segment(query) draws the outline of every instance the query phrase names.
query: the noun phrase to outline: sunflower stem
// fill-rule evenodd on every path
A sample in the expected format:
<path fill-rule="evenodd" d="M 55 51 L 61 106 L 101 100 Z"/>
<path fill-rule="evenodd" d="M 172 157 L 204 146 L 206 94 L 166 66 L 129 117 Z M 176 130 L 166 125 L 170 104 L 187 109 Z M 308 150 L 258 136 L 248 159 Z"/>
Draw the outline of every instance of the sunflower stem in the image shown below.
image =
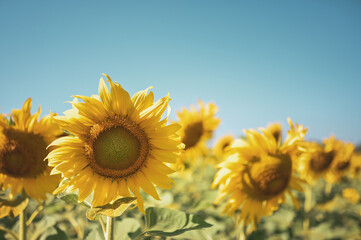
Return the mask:
<path fill-rule="evenodd" d="M 326 182 L 325 193 L 326 196 L 330 195 L 332 188 L 332 184 L 328 182 Z"/>
<path fill-rule="evenodd" d="M 1 226 L 0 225 L 0 230 L 8 233 L 14 238 L 17 239 L 19 239 L 18 235 L 14 232 Z"/>
<path fill-rule="evenodd" d="M 246 240 L 247 238 L 247 232 L 246 234 L 247 227 L 244 223 L 244 222 L 243 220 L 240 226 L 240 232 L 238 240 Z"/>
<path fill-rule="evenodd" d="M 312 207 L 312 188 L 311 186 L 307 186 L 305 192 L 305 198 L 304 211 L 305 215 L 303 225 L 304 230 L 306 237 L 306 239 L 308 239 L 310 223 L 310 211 Z"/>
<path fill-rule="evenodd" d="M 106 233 L 105 240 L 113 240 L 113 218 L 109 216 L 107 216 L 107 220 Z"/>
<path fill-rule="evenodd" d="M 44 208 L 44 202 L 40 204 L 36 210 L 32 213 L 30 217 L 26 222 L 26 226 L 29 226 L 35 218 Z"/>
<path fill-rule="evenodd" d="M 26 214 L 25 210 L 26 208 L 20 213 L 19 222 L 20 220 L 19 236 L 19 240 L 26 240 Z"/>
<path fill-rule="evenodd" d="M 106 234 L 106 227 L 102 217 L 101 215 L 99 218 L 99 221 L 101 225 L 104 235 Z"/>

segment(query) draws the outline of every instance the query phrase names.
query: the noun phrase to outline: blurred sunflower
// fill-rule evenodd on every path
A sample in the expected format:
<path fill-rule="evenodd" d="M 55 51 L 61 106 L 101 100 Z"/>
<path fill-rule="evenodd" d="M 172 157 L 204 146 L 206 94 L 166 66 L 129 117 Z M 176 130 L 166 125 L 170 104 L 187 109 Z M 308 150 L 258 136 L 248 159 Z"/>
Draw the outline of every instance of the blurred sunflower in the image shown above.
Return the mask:
<path fill-rule="evenodd" d="M 314 183 L 320 178 L 324 176 L 326 180 L 331 178 L 331 166 L 335 156 L 335 152 L 339 145 L 334 140 L 330 139 L 324 141 L 325 145 L 323 146 L 315 142 L 304 142 L 301 148 L 303 152 L 298 159 L 297 165 L 297 169 L 300 174 L 301 178 L 305 180 L 310 183 Z"/>
<path fill-rule="evenodd" d="M 272 134 L 278 144 L 279 143 L 282 141 L 282 125 L 279 123 L 272 123 L 267 126 L 267 130 Z"/>
<path fill-rule="evenodd" d="M 285 200 L 286 192 L 290 195 L 296 208 L 298 208 L 298 200 L 291 194 L 291 189 L 303 191 L 300 180 L 294 176 L 293 165 L 293 158 L 297 149 L 297 145 L 304 137 L 307 131 L 302 125 L 293 125 L 292 121 L 288 119 L 291 128 L 284 143 L 278 146 L 275 138 L 268 129 L 260 128 L 261 133 L 252 129 L 245 131 L 246 139 L 238 139 L 234 141 L 230 148 L 232 154 L 223 162 L 218 165 L 220 169 L 217 173 L 212 184 L 213 188 L 219 186 L 216 204 L 230 194 L 225 208 L 224 213 L 231 216 L 237 209 L 241 208 L 241 213 L 238 219 L 238 223 L 243 220 L 246 225 L 253 223 L 254 229 L 262 216 L 271 215 Z"/>
<path fill-rule="evenodd" d="M 352 178 L 356 178 L 360 176 L 361 170 L 361 154 L 356 152 L 354 152 L 353 156 L 352 154 L 350 169 L 350 174 Z"/>
<path fill-rule="evenodd" d="M 331 173 L 332 173 L 329 178 L 326 178 L 326 181 L 333 183 L 340 181 L 340 179 L 346 175 L 350 169 L 352 156 L 355 148 L 354 144 L 348 142 L 346 143 L 342 143 L 342 147 L 337 151 L 334 159 L 331 166 Z"/>
<path fill-rule="evenodd" d="M 221 160 L 222 159 L 226 156 L 226 151 L 227 147 L 231 146 L 232 142 L 234 141 L 234 137 L 231 135 L 226 135 L 219 139 L 213 148 L 213 152 L 216 157 Z"/>
<path fill-rule="evenodd" d="M 345 173 L 350 167 L 351 157 L 354 148 L 353 144 L 349 143 L 344 143 L 333 136 L 329 138 L 324 140 L 322 145 L 315 142 L 304 142 L 300 148 L 302 151 L 302 153 L 298 159 L 297 165 L 298 165 L 297 169 L 303 179 L 310 183 L 315 183 L 319 178 L 323 177 L 328 182 L 333 183 L 338 181 Z"/>
<path fill-rule="evenodd" d="M 205 104 L 201 101 L 199 101 L 199 110 L 198 112 L 194 106 L 190 106 L 190 110 L 183 108 L 181 112 L 176 112 L 179 120 L 178 122 L 182 127 L 180 130 L 181 141 L 185 144 L 185 151 L 182 155 L 182 161 L 184 162 L 191 158 L 195 158 L 200 156 L 206 154 L 208 150 L 206 143 L 213 135 L 213 131 L 217 128 L 220 122 L 220 119 L 216 118 L 215 115 L 217 113 L 218 109 L 216 105 L 212 103 Z"/>
<path fill-rule="evenodd" d="M 11 118 L 7 118 L 0 114 L 0 183 L 3 190 L 8 189 L 12 190 L 9 199 L 24 191 L 28 197 L 41 201 L 46 199 L 46 193 L 52 193 L 57 186 L 60 180 L 59 176 L 50 176 L 51 169 L 44 160 L 48 153 L 47 147 L 49 143 L 62 133 L 58 125 L 53 122 L 54 112 L 37 121 L 41 113 L 41 108 L 33 115 L 30 113 L 32 100 L 28 97 L 21 110 L 13 109 Z"/>
<path fill-rule="evenodd" d="M 171 188 L 173 181 L 167 175 L 174 172 L 166 163 L 176 163 L 181 150 L 183 146 L 177 133 L 180 128 L 178 124 L 167 125 L 168 115 L 164 120 L 160 120 L 167 107 L 170 100 L 169 95 L 155 102 L 153 92 L 149 92 L 149 88 L 138 92 L 131 98 L 128 92 L 123 89 L 117 82 L 113 82 L 105 73 L 110 85 L 110 93 L 102 77 L 99 83 L 99 97 L 76 96 L 72 103 L 73 109 L 64 112 L 65 116 L 56 117 L 62 127 L 75 136 L 60 137 L 50 145 L 59 146 L 48 155 L 49 165 L 54 167 L 52 174 L 62 173 L 64 177 L 62 184 L 54 193 L 59 193 L 66 189 L 73 190 L 79 189 L 79 199 L 80 203 L 93 192 L 92 206 L 100 206 L 111 202 L 120 197 L 131 196 L 129 189 L 137 198 L 137 206 L 144 213 L 143 199 L 140 194 L 140 188 L 159 201 L 159 197 L 154 185 L 167 189 Z M 85 101 L 78 103 L 77 98 Z"/>

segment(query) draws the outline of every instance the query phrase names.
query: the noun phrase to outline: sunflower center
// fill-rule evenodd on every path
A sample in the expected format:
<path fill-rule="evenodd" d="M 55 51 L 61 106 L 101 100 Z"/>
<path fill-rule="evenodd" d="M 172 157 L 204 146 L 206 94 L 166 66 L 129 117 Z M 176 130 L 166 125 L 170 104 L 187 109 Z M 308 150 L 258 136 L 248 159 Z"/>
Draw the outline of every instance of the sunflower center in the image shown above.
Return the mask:
<path fill-rule="evenodd" d="M 336 166 L 337 170 L 340 171 L 344 170 L 349 167 L 350 163 L 349 161 L 341 161 L 343 162 L 339 162 Z"/>
<path fill-rule="evenodd" d="M 275 195 L 283 191 L 287 186 L 288 182 L 288 178 L 284 176 L 283 175 L 283 174 L 276 169 L 270 169 L 262 172 L 260 174 L 258 178 L 258 186 L 261 191 L 266 195 Z"/>
<path fill-rule="evenodd" d="M 99 165 L 105 168 L 123 169 L 128 167 L 132 165 L 136 160 L 139 154 L 140 148 L 140 144 L 137 138 L 131 133 L 126 129 L 122 127 L 114 127 L 103 132 L 99 136 L 94 143 L 95 159 Z"/>
<path fill-rule="evenodd" d="M 281 138 L 281 131 L 276 131 L 272 132 L 273 137 L 275 138 L 276 142 L 279 142 Z"/>
<path fill-rule="evenodd" d="M 290 157 L 287 155 L 276 155 L 272 156 L 267 156 L 265 159 L 258 163 L 255 163 L 251 170 L 250 175 L 251 183 L 254 188 L 258 190 L 258 197 L 263 199 L 267 199 L 276 195 L 283 192 L 287 188 L 289 181 L 291 177 L 292 169 L 292 163 Z"/>
<path fill-rule="evenodd" d="M 43 161 L 47 154 L 46 147 L 47 146 L 44 140 L 41 136 L 30 133 L 23 132 L 15 129 L 4 129 L 5 141 L 0 151 L 0 172 L 16 178 L 28 178 L 35 177 L 43 172 L 47 165 L 46 161 Z"/>
<path fill-rule="evenodd" d="M 184 132 L 184 136 L 182 139 L 182 141 L 185 145 L 185 150 L 194 146 L 198 143 L 203 133 L 203 122 L 199 121 L 188 125 L 185 129 Z"/>
<path fill-rule="evenodd" d="M 19 152 L 11 151 L 13 152 L 8 152 L 4 154 L 3 158 L 4 164 L 4 169 L 9 173 L 14 175 L 18 174 L 19 175 L 23 175 L 26 171 L 26 161 L 23 155 Z"/>
<path fill-rule="evenodd" d="M 328 152 L 318 155 L 318 157 L 316 158 L 312 158 L 311 163 L 311 165 L 313 169 L 318 171 L 322 171 L 328 168 L 331 164 L 334 158 L 334 151 L 330 151 L 332 152 Z"/>
<path fill-rule="evenodd" d="M 92 127 L 88 139 L 86 147 L 86 154 L 93 170 L 104 177 L 117 178 L 125 177 L 134 173 L 139 169 L 146 160 L 148 156 L 150 146 L 149 145 L 148 139 L 143 130 L 136 124 L 126 118 L 118 117 L 114 117 Z"/>
<path fill-rule="evenodd" d="M 230 147 L 230 142 L 225 142 L 227 143 L 224 143 L 222 147 L 222 151 L 226 151 L 225 150 L 229 145 Z"/>

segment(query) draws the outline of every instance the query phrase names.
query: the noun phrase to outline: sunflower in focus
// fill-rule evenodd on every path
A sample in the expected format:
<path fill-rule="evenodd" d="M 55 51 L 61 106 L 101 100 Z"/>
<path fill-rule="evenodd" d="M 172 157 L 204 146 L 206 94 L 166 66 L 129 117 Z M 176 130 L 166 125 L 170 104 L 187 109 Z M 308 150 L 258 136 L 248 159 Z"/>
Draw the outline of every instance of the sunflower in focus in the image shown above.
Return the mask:
<path fill-rule="evenodd" d="M 29 197 L 39 201 L 46 199 L 46 193 L 52 193 L 56 188 L 60 180 L 59 176 L 50 176 L 51 169 L 44 160 L 48 153 L 47 146 L 51 142 L 58 136 L 62 134 L 62 132 L 57 124 L 53 120 L 54 112 L 38 120 L 41 113 L 41 108 L 33 115 L 30 113 L 32 100 L 28 98 L 21 109 L 13 109 L 11 117 L 8 118 L 0 114 L 0 183 L 3 190 L 10 189 L 10 193 L 9 198 L 11 199 L 16 195 L 23 192 Z"/>
<path fill-rule="evenodd" d="M 223 159 L 226 155 L 226 151 L 229 146 L 231 146 L 232 142 L 234 141 L 234 137 L 231 135 L 226 135 L 219 139 L 213 148 L 213 152 L 216 158 L 219 159 Z"/>
<path fill-rule="evenodd" d="M 174 172 L 167 163 L 176 163 L 181 150 L 183 146 L 177 133 L 181 127 L 177 124 L 167 125 L 168 116 L 161 120 L 162 116 L 166 109 L 170 100 L 169 95 L 155 102 L 153 92 L 148 89 L 135 93 L 132 98 L 117 82 L 113 82 L 105 73 L 110 85 L 110 92 L 102 77 L 99 83 L 99 97 L 76 96 L 72 103 L 73 109 L 64 112 L 65 116 L 57 117 L 59 124 L 73 135 L 59 138 L 50 145 L 59 146 L 47 156 L 50 166 L 54 167 L 52 174 L 62 173 L 64 179 L 61 185 L 54 193 L 59 193 L 68 188 L 69 192 L 78 189 L 80 203 L 93 192 L 92 207 L 104 205 L 113 201 L 120 197 L 129 197 L 134 195 L 137 199 L 137 206 L 144 213 L 143 199 L 140 194 L 140 188 L 159 201 L 159 197 L 155 185 L 165 189 L 170 189 L 174 181 L 166 175 Z M 78 99 L 84 101 L 79 103 Z"/>
<path fill-rule="evenodd" d="M 208 150 L 206 143 L 213 135 L 214 130 L 217 128 L 220 122 L 220 119 L 216 118 L 215 115 L 217 113 L 218 109 L 216 105 L 212 103 L 205 104 L 201 101 L 199 101 L 199 111 L 193 106 L 190 107 L 190 110 L 183 108 L 181 112 L 176 112 L 179 120 L 178 122 L 182 127 L 180 130 L 181 141 L 185 144 L 184 153 L 181 160 L 184 162 L 206 154 Z"/>
<path fill-rule="evenodd" d="M 293 169 L 294 168 L 293 159 L 296 155 L 298 143 L 303 139 L 307 131 L 302 125 L 294 125 L 290 119 L 288 119 L 291 128 L 288 132 L 286 140 L 282 144 L 278 145 L 276 139 L 268 129 L 261 128 L 259 132 L 253 129 L 245 130 L 246 138 L 235 140 L 229 150 L 231 155 L 223 162 L 218 165 L 219 169 L 212 184 L 213 189 L 218 186 L 218 195 L 216 203 L 229 196 L 225 209 L 223 213 L 231 216 L 237 209 L 241 209 L 241 214 L 239 215 L 238 222 L 243 221 L 245 225 L 252 223 L 254 229 L 262 216 L 270 215 L 285 201 L 286 193 L 290 195 L 296 208 L 298 208 L 298 202 L 291 192 L 291 188 L 302 192 L 301 180 L 295 177 Z"/>

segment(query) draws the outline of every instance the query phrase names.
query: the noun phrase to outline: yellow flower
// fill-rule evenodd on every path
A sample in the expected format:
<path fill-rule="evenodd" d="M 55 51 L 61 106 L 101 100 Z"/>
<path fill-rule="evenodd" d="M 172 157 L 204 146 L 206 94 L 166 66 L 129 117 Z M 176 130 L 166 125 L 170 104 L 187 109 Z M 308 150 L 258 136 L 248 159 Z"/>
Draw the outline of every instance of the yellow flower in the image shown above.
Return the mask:
<path fill-rule="evenodd" d="M 282 127 L 280 123 L 272 123 L 267 126 L 267 130 L 272 134 L 278 144 L 279 143 L 282 141 Z"/>
<path fill-rule="evenodd" d="M 177 112 L 179 123 L 182 127 L 180 130 L 181 141 L 185 144 L 185 152 L 182 157 L 182 161 L 186 161 L 190 158 L 195 158 L 205 154 L 208 150 L 206 143 L 213 135 L 213 131 L 217 128 L 220 122 L 220 119 L 216 118 L 215 115 L 217 113 L 218 109 L 215 104 L 211 103 L 205 104 L 201 101 L 199 101 L 199 110 L 198 112 L 194 106 L 190 106 L 190 110 L 183 108 L 181 112 Z"/>
<path fill-rule="evenodd" d="M 269 130 L 262 128 L 260 129 L 261 133 L 252 129 L 245 131 L 246 139 L 238 139 L 234 141 L 230 148 L 232 154 L 223 162 L 218 165 L 220 169 L 216 175 L 212 187 L 219 186 L 216 204 L 230 194 L 225 208 L 224 213 L 231 215 L 240 207 L 241 211 L 238 221 L 244 221 L 246 225 L 252 222 L 254 228 L 262 216 L 271 215 L 285 200 L 286 192 L 290 195 L 296 207 L 298 207 L 297 199 L 293 196 L 290 190 L 295 189 L 302 192 L 301 181 L 294 176 L 292 157 L 297 149 L 297 145 L 304 137 L 307 131 L 302 125 L 296 125 L 296 130 L 290 119 L 288 119 L 291 128 L 284 143 L 278 146 L 275 138 Z"/>
<path fill-rule="evenodd" d="M 335 148 L 336 146 L 333 141 L 325 141 L 328 147 L 319 144 L 315 142 L 303 142 L 302 147 L 303 152 L 298 159 L 297 165 L 298 165 L 297 169 L 300 174 L 301 178 L 305 180 L 310 183 L 315 183 L 319 178 L 324 177 L 329 180 L 332 176 L 331 169 L 332 161 L 334 160 Z"/>
<path fill-rule="evenodd" d="M 354 152 L 351 159 L 350 174 L 352 178 L 356 178 L 360 176 L 361 170 L 361 154 L 356 152 Z"/>
<path fill-rule="evenodd" d="M 48 153 L 47 147 L 49 143 L 62 133 L 58 125 L 53 122 L 54 112 L 37 121 L 41 112 L 40 105 L 38 111 L 32 116 L 30 112 L 32 100 L 29 97 L 25 102 L 21 110 L 15 109 L 12 112 L 12 118 L 8 119 L 0 114 L 0 184 L 3 190 L 10 188 L 11 190 L 10 198 L 23 191 L 31 198 L 41 201 L 46 199 L 46 193 L 50 193 L 57 187 L 60 180 L 59 176 L 50 176 L 51 169 L 44 160 Z"/>
<path fill-rule="evenodd" d="M 328 180 L 326 177 L 326 181 L 333 183 L 337 182 L 343 177 L 347 174 L 350 169 L 353 152 L 355 148 L 353 144 L 349 142 L 345 143 L 342 143 L 342 147 L 337 151 L 334 159 L 331 166 L 332 175 Z"/>
<path fill-rule="evenodd" d="M 322 177 L 328 182 L 333 183 L 339 181 L 340 179 L 346 172 L 350 168 L 351 156 L 354 148 L 353 144 L 349 143 L 344 143 L 333 136 L 329 138 L 324 140 L 322 145 L 315 142 L 304 142 L 300 148 L 302 151 L 302 153 L 298 159 L 298 166 L 297 168 L 302 178 L 311 183 L 315 183 L 318 179 Z"/>
<path fill-rule="evenodd" d="M 360 198 L 360 196 L 357 191 L 353 188 L 347 188 L 342 191 L 342 196 L 349 201 L 355 204 L 359 202 Z"/>
<path fill-rule="evenodd" d="M 219 139 L 213 148 L 213 152 L 215 156 L 219 159 L 223 159 L 226 155 L 227 157 L 226 151 L 228 147 L 230 147 L 234 139 L 235 138 L 231 135 L 226 135 Z"/>
<path fill-rule="evenodd" d="M 80 203 L 93 192 L 92 207 L 104 205 L 113 201 L 120 197 L 127 197 L 132 196 L 128 189 L 137 197 L 137 206 L 144 213 L 143 199 L 140 194 L 140 188 L 159 201 L 159 197 L 154 185 L 167 189 L 172 187 L 173 181 L 167 175 L 174 172 L 166 163 L 176 163 L 182 147 L 177 131 L 181 128 L 178 124 L 167 125 L 168 115 L 164 120 L 160 120 L 170 101 L 169 95 L 155 102 L 153 92 L 148 92 L 150 88 L 137 92 L 131 97 L 117 82 L 113 82 L 105 73 L 110 85 L 110 93 L 102 77 L 99 83 L 99 97 L 75 96 L 72 109 L 64 112 L 65 116 L 57 117 L 58 121 L 63 128 L 75 136 L 61 137 L 50 145 L 59 146 L 48 155 L 49 165 L 54 167 L 52 174 L 62 173 L 64 179 L 61 186 L 53 193 L 59 193 L 67 188 L 71 191 L 78 189 L 79 193 L 79 199 Z M 84 101 L 79 103 L 77 98 Z"/>

